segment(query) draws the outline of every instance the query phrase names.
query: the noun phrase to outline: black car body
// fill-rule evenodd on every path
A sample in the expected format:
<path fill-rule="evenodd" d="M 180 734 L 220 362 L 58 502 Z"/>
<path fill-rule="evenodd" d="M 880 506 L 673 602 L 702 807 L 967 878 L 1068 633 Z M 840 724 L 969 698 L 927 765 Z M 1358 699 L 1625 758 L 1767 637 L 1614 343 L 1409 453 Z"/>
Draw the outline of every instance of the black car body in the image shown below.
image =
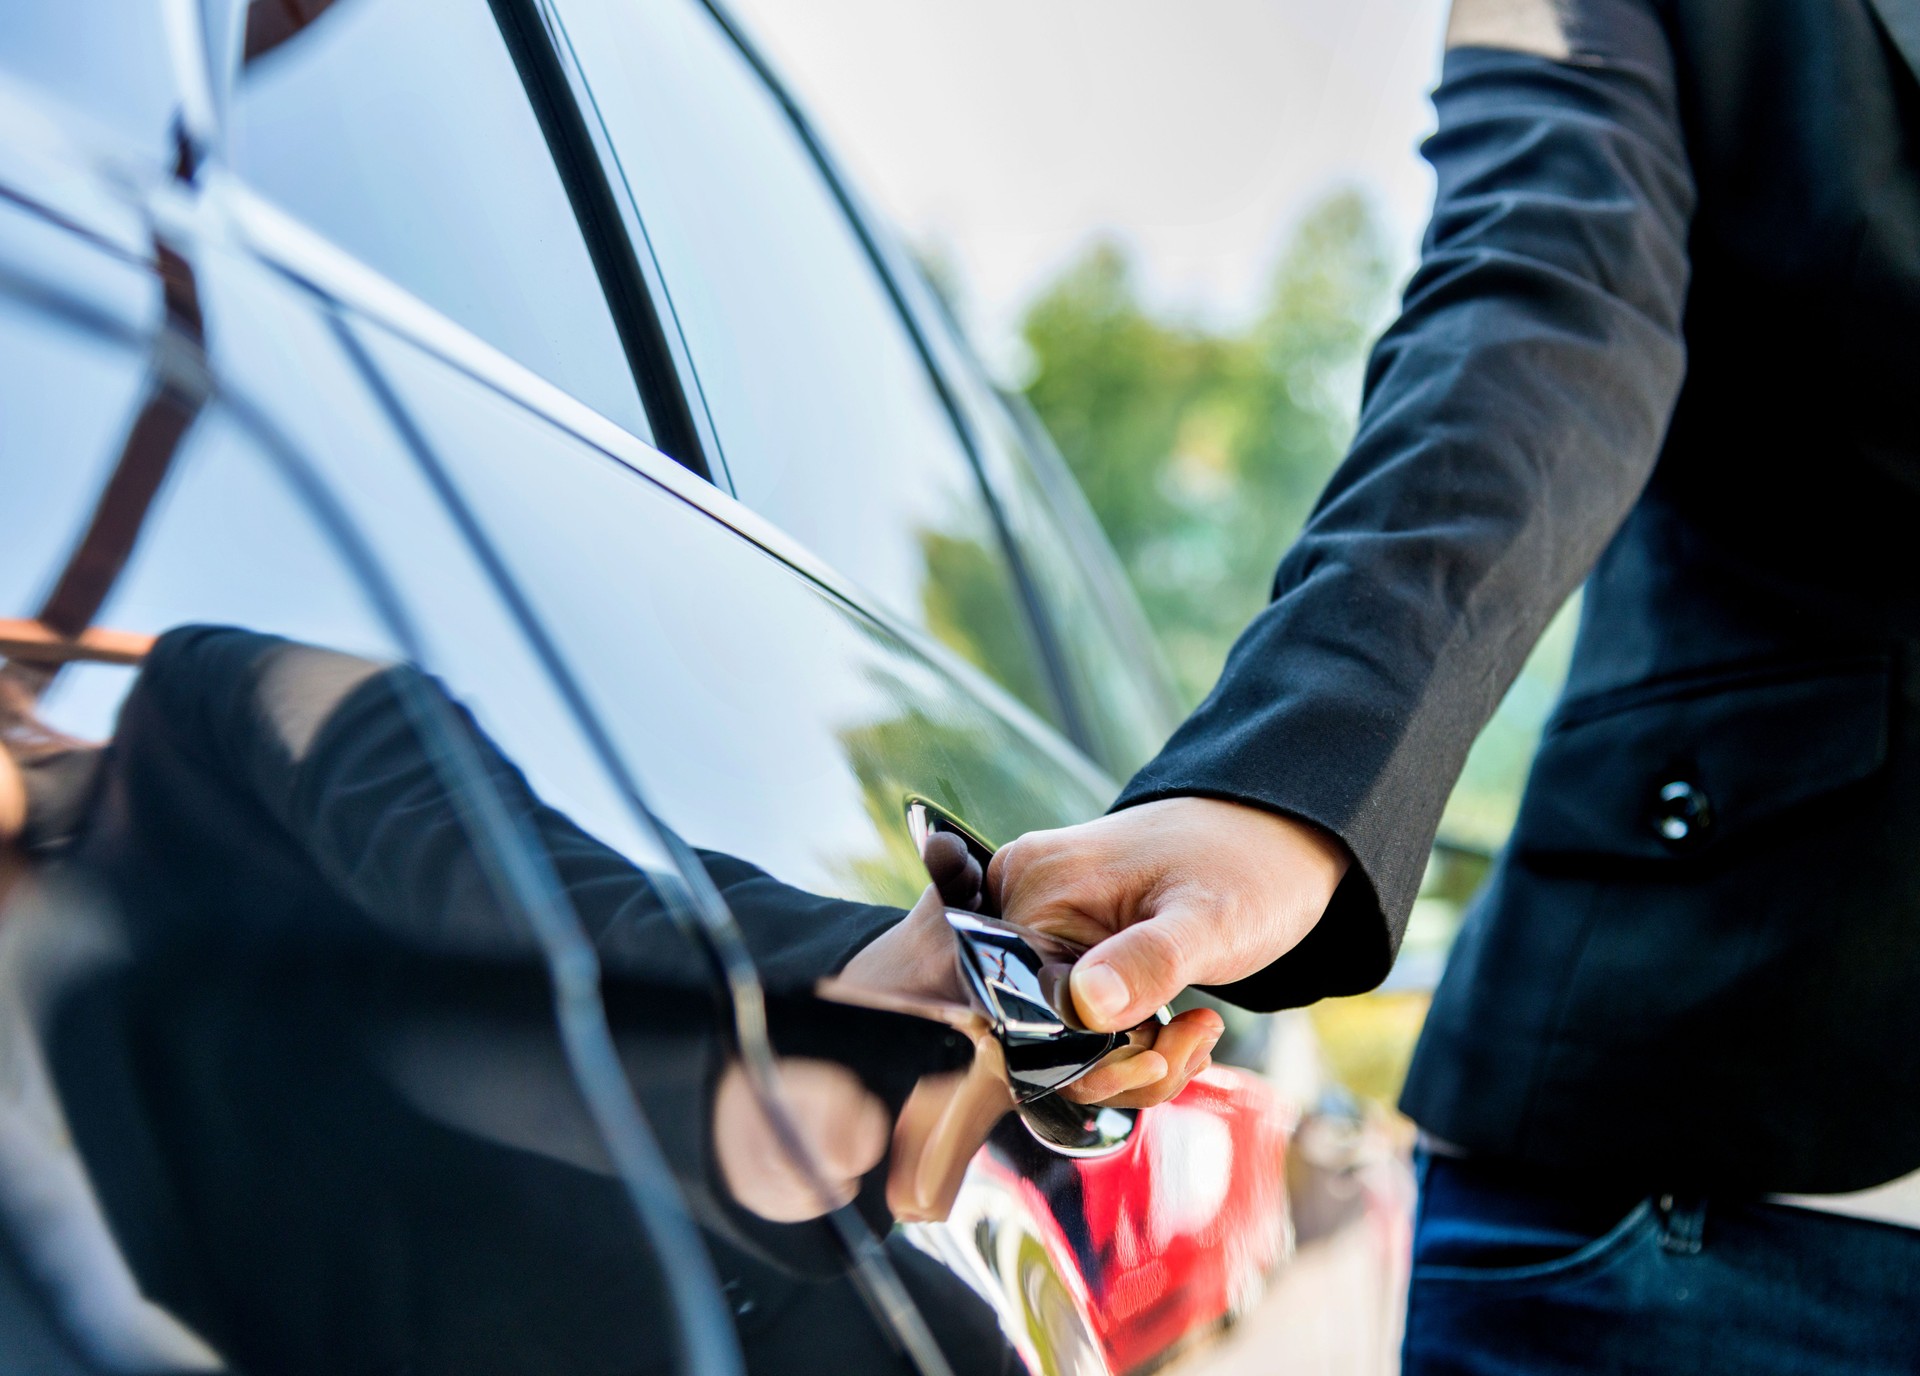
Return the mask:
<path fill-rule="evenodd" d="M 50 731 L 111 738 L 143 639 L 190 623 L 240 627 L 431 671 L 540 796 L 646 873 L 712 903 L 692 855 L 734 857 L 797 892 L 905 909 L 927 884 L 909 814 L 916 802 L 992 841 L 1095 816 L 1173 722 L 1172 703 L 1137 612 L 1074 486 L 1031 418 L 987 382 L 932 294 L 836 173 L 802 118 L 724 16 L 695 0 L 156 0 L 107 4 L 14 5 L 0 26 L 0 441 L 8 495 L 0 567 L 12 675 Z M 944 1225 L 920 1225 L 914 1246 L 991 1301 L 1009 1351 L 1038 1371 L 1137 1370 L 1163 1361 L 1248 1305 L 1296 1240 L 1286 1181 L 1314 1198 L 1309 1231 L 1373 1230 L 1379 1285 L 1350 1323 L 1377 1329 L 1398 1275 L 1397 1176 L 1314 1169 L 1296 1148 L 1324 1089 L 1309 1072 L 1273 1081 L 1226 1068 L 1178 1102 L 1122 1121 L 1096 1153 L 1062 1154 L 1003 1123 Z M 208 1162 L 116 1153 L 156 1106 L 79 1090 L 87 1054 L 140 1063 L 69 996 L 116 960 L 43 913 L 0 925 L 11 1086 L 0 1185 L 11 1369 L 378 1369 L 418 1333 L 389 1314 L 395 1347 L 224 1330 L 212 1342 L 155 1290 L 145 1169 L 204 1200 Z M 736 1325 L 779 1370 L 858 1304 L 720 1259 Z M 235 1172 L 249 1191 L 221 1246 L 300 1254 L 304 1239 L 273 1211 L 285 1174 Z M 451 1347 L 413 1350 L 414 1370 L 553 1369 L 557 1351 L 488 1349 L 484 1322 Z M 513 1137 L 452 1107 L 414 1104 L 444 1130 Z M 483 1268 L 462 1279 L 479 1314 L 505 1305 Z M 1311 1065 L 1297 1022 L 1278 1035 L 1277 1065 Z M 265 1263 L 230 1254 L 210 1269 L 238 1287 Z M 788 1318 L 752 1317 L 755 1284 L 784 1295 Z M 496 868 L 513 871 L 516 840 L 501 832 Z M 341 1333 L 372 1323 L 342 1301 Z"/>

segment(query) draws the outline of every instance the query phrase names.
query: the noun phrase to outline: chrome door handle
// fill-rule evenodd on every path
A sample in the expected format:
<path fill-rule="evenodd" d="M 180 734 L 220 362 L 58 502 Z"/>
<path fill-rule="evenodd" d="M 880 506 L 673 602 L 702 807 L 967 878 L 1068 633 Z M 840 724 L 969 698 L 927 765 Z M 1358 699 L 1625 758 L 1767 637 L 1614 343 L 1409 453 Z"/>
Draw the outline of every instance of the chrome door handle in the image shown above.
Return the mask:
<path fill-rule="evenodd" d="M 1068 1002 L 1064 983 L 1069 966 L 1050 962 L 1021 934 L 1002 923 L 949 908 L 945 917 L 957 940 L 961 967 L 971 992 L 991 1022 L 1006 1055 L 1008 1077 L 1019 1105 L 1057 1092 L 1089 1072 L 1097 1062 L 1124 1042 L 1124 1034 L 1089 1031 L 1072 1023 L 1061 1007 Z"/>
<path fill-rule="evenodd" d="M 1002 1052 L 1017 1114 L 1029 1133 L 1048 1149 L 1070 1156 L 1100 1156 L 1122 1149 L 1132 1134 L 1139 1111 L 1078 1104 L 1058 1094 L 1129 1040 L 1127 1033 L 1090 1031 L 1079 1021 L 1066 983 L 1081 950 L 1042 933 L 1013 926 L 983 914 L 949 906 L 944 911 L 957 943 L 959 964 L 974 1003 L 986 1017 Z M 927 798 L 911 797 L 907 804 L 907 819 L 912 840 L 924 857 L 933 835 L 957 836 L 978 865 L 983 882 L 994 848 Z M 1163 1006 L 1154 1016 L 1161 1025 L 1171 1020 L 1171 1011 Z"/>

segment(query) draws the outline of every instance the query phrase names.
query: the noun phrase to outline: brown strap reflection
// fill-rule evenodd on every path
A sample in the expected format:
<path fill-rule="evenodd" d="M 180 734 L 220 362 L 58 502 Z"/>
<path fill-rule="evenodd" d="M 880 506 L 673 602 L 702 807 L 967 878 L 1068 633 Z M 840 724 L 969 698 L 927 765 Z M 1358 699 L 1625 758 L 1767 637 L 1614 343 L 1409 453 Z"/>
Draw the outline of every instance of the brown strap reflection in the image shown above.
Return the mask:
<path fill-rule="evenodd" d="M 4 622 L 8 634 L 0 645 L 7 662 L 0 670 L 0 698 L 18 707 L 43 695 L 62 664 L 75 660 L 136 663 L 152 638 L 90 628 L 132 555 L 149 512 L 186 435 L 207 401 L 207 389 L 197 371 L 170 366 L 167 351 L 185 344 L 198 356 L 204 344 L 203 320 L 192 267 L 165 243 L 155 240 L 155 256 L 163 287 L 168 327 L 156 344 L 150 380 L 113 472 L 101 492 L 88 525 L 33 619 Z"/>

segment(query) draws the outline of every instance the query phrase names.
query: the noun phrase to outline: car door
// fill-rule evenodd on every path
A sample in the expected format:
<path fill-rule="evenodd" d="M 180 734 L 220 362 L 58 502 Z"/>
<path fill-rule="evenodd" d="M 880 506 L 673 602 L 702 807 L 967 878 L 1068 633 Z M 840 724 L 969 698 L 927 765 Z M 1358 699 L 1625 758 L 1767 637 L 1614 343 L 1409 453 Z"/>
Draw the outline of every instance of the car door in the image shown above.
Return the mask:
<path fill-rule="evenodd" d="M 686 297 L 646 296 L 651 322 L 632 320 L 605 231 L 583 215 L 577 150 L 554 150 L 553 90 L 528 97 L 524 61 L 480 5 L 440 7 L 435 18 L 469 26 L 457 43 L 432 26 L 380 28 L 391 5 L 408 21 L 415 0 L 343 0 L 257 52 L 234 77 L 231 166 L 214 165 L 199 191 L 206 222 L 170 201 L 172 249 L 193 267 L 197 309 L 216 372 L 265 435 L 299 453 L 412 608 L 436 671 L 552 803 L 603 838 L 632 837 L 619 785 L 569 723 L 584 705 L 628 777 L 640 779 L 662 821 L 693 845 L 755 864 L 786 885 L 839 899 L 905 905 L 925 883 L 905 813 L 911 797 L 929 801 L 992 839 L 1093 815 L 1113 783 L 1067 740 L 1069 698 L 983 488 L 950 401 L 910 331 L 882 350 L 907 444 L 882 425 L 867 433 L 871 502 L 851 521 L 830 469 L 832 422 L 858 417 L 859 392 L 815 415 L 804 462 L 782 468 L 782 427 L 747 424 L 755 442 L 695 454 L 685 437 L 722 431 L 689 340 L 728 338 L 680 331 Z M 975 1213 L 1003 1286 L 1030 1325 L 1107 1323 L 1116 1333 L 1138 1317 L 1107 1304 L 1105 1281 L 1136 1278 L 1154 1195 L 1140 1162 L 1214 1135 L 1210 1115 L 1157 1114 L 1122 1157 L 1101 1166 L 1049 1156 L 1017 1133 L 982 1168 Z M 329 586 L 317 577 L 226 578 L 211 601 L 193 581 L 195 539 L 178 536 L 184 592 L 130 579 L 108 612 L 139 632 L 211 615 L 337 643 L 359 624 L 316 598 L 289 608 L 275 589 Z M 1242 1283 L 1284 1251 L 1285 1211 L 1277 1192 L 1279 1140 L 1255 1111 L 1229 1154 L 1255 1241 L 1231 1256 Z M 74 731 L 101 729 L 125 685 L 104 668 L 68 674 L 49 710 Z M 1105 1351 L 1143 1360 L 1224 1310 L 1162 1314 Z M 209 508 L 255 541 L 262 567 L 283 567 L 301 548 L 240 504 Z M 381 119 L 382 80 L 424 87 Z M 1219 1218 L 1225 1195 L 1179 1225 L 1196 1240 Z M 1104 1178 L 1098 1229 L 1084 1231 L 1087 1181 Z M 417 173 L 441 160 L 473 169 L 448 187 Z M 662 272 L 642 243 L 627 245 L 646 282 Z M 753 402 L 757 375 L 746 373 L 731 396 Z M 300 169 L 317 168 L 325 194 L 304 190 Z M 780 494 L 799 494 L 811 517 L 779 505 Z M 814 549 L 783 527 L 811 522 Z M 737 477 L 766 460 L 767 485 Z M 647 441 L 679 435 L 672 458 Z M 490 288 L 512 278 L 518 304 Z M 648 350 L 664 339 L 669 375 Z M 843 370 L 867 379 L 865 353 Z"/>
<path fill-rule="evenodd" d="M 9 1088 L 0 1104 L 0 1253 L 26 1241 L 26 1261 L 61 1300 L 92 1295 L 64 1320 L 102 1361 L 216 1369 L 220 1353 L 249 1369 L 519 1372 L 532 1369 L 733 1370 L 710 1343 L 669 1359 L 702 1307 L 658 1302 L 666 1272 L 758 1356 L 752 1370 L 783 1370 L 796 1332 L 876 1370 L 896 1369 L 890 1345 L 846 1283 L 796 1281 L 760 1264 L 722 1235 L 635 1230 L 604 1165 L 557 1118 L 539 997 L 521 1019 L 442 1020 L 431 981 L 328 982 L 333 923 L 293 962 L 256 959 L 299 928 L 307 894 L 262 888 L 246 870 L 280 843 L 273 828 L 224 871 L 246 923 L 209 919 L 226 901 L 135 923 L 64 891 L 38 904 L 11 880 L 0 948 L 0 1049 Z M 456 489 L 416 423 L 375 365 L 378 329 L 285 273 L 180 224 L 156 250 L 168 268 L 104 255 L 58 215 L 0 210 L 0 345 L 14 362 L 0 380 L 7 416 L 41 461 L 10 476 L 0 615 L 9 746 L 166 776 L 125 707 L 140 692 L 140 721 L 187 730 L 224 699 L 181 690 L 186 652 L 150 647 L 272 635 L 360 676 L 396 662 L 432 669 L 455 727 L 469 710 L 489 753 L 616 865 L 613 877 L 665 872 L 692 888 L 584 721 L 594 715 L 472 516 L 487 505 Z M 660 1039 L 628 997 L 618 1047 L 662 1136 L 681 1138 L 709 1101 L 705 1074 L 669 1075 L 682 1034 Z M 567 468 L 580 445 L 546 422 L 518 431 L 494 390 L 460 373 L 449 398 L 478 425 L 479 447 Z M 661 535 L 644 585 L 666 590 L 695 568 L 741 592 L 676 519 L 711 524 L 666 492 L 659 521 L 616 486 L 612 509 Z M 176 864 L 248 823 L 209 794 L 185 815 L 152 816 L 122 799 L 112 806 Z M 651 745 L 712 708 L 674 697 L 675 679 L 644 663 L 613 705 Z M 674 931 L 598 933 L 608 995 L 676 964 Z M 948 1315 L 972 1303 L 938 1267 L 910 1253 L 895 1264 L 921 1287 L 945 1285 Z M 512 835 L 487 837 L 492 872 L 509 875 L 540 859 Z M 423 816 L 417 775 L 411 803 L 357 814 L 400 837 Z M 403 1035 L 363 1020 L 380 987 L 402 990 Z M 425 353 L 426 373 L 389 359 L 399 386 L 424 397 L 450 369 Z M 463 815 L 489 812 L 486 779 L 448 782 Z M 499 981 L 469 967 L 452 986 L 481 991 Z M 892 912 L 842 904 L 856 920 L 892 920 Z M 233 732 L 217 728 L 197 749 L 232 746 Z M 640 1180 L 633 1197 L 658 1200 L 662 1182 Z M 32 204 L 36 187 L 9 182 L 8 197 Z M 762 1305 L 779 1326 L 754 1331 Z"/>
<path fill-rule="evenodd" d="M 685 1211 L 661 1208 L 673 1187 L 613 1150 L 622 1139 L 600 1124 L 618 1170 L 577 1126 L 551 1009 L 536 979 L 502 1005 L 485 994 L 544 945 L 556 975 L 594 948 L 567 928 L 571 903 L 554 906 L 559 939 L 525 943 L 541 924 L 500 928 L 473 947 L 443 921 L 406 915 L 443 893 L 450 914 L 473 913 L 478 892 L 461 884 L 417 886 L 412 897 L 378 878 L 470 845 L 495 876 L 536 870 L 543 849 L 484 819 L 503 814 L 494 780 L 520 777 L 497 740 L 462 725 L 461 691 L 477 713 L 512 720 L 528 772 L 579 795 L 612 782 L 430 481 L 405 481 L 414 464 L 333 338 L 325 311 L 261 269 L 175 240 L 164 292 L 139 262 L 98 262 L 98 249 L 12 205 L 0 214 L 0 400 L 41 461 L 7 476 L 5 564 L 0 564 L 0 671 L 10 761 L 37 781 L 24 865 L 10 834 L 0 859 L 0 1304 L 10 1307 L 5 1349 L 37 1370 L 737 1370 L 731 1313 Z M 670 928 L 599 935 L 602 978 L 588 983 L 601 1047 L 629 1066 L 654 1122 L 683 1137 L 685 1118 L 704 1116 L 718 1042 L 702 1030 L 703 997 L 663 1021 L 633 1004 L 612 1023 L 590 990 L 655 986 L 680 944 Z M 655 890 L 655 872 L 688 886 L 643 812 L 601 808 L 599 880 Z M 409 681 L 441 733 L 369 730 L 356 683 Z M 322 759 L 351 764 L 354 779 L 317 830 L 303 821 L 299 779 Z M 290 360 L 323 404 L 308 416 L 247 394 Z M 341 840 L 361 861 L 263 883 L 259 867 L 294 848 L 317 858 Z M 298 667 L 264 720 L 229 710 L 275 664 Z M 305 440 L 349 446 L 370 462 L 346 476 L 311 458 Z M 346 689 L 314 728 L 258 730 Z M 153 806 L 163 780 L 201 776 L 187 807 Z M 202 353 L 207 325 L 253 361 L 247 370 Z M 315 897 L 337 883 L 360 895 L 315 925 Z M 463 777 L 449 740 L 480 748 L 495 767 Z M 249 644 L 264 653 L 243 679 L 215 661 Z M 399 942 L 355 940 L 353 912 L 374 917 Z M 601 1073 L 601 1106 L 627 1104 L 627 1082 Z M 366 529 L 336 483 L 365 480 Z M 203 872 L 197 898 L 171 907 L 171 884 Z M 769 1283 L 730 1274 L 737 1305 Z M 52 278 L 35 272 L 35 244 L 56 248 Z M 538 912 L 541 896 L 524 892 L 505 911 Z M 411 782 L 373 803 L 380 777 Z M 160 329 L 139 308 L 164 296 Z M 594 1078 L 571 1053 L 583 1098 Z"/>
<path fill-rule="evenodd" d="M 752 861 L 786 883 L 841 898 L 906 905 L 925 880 L 905 818 L 910 799 L 925 799 L 991 839 L 1081 819 L 1103 807 L 1114 785 L 1074 744 L 1073 685 L 1048 653 L 1030 577 L 1009 554 L 1004 519 L 985 488 L 956 401 L 854 222 L 770 90 L 706 10 L 657 6 L 665 32 L 590 34 L 552 30 L 565 51 L 632 58 L 612 91 L 721 105 L 615 109 L 605 91 L 585 87 L 630 212 L 624 223 L 651 266 L 655 308 L 681 340 L 680 382 L 713 447 L 679 468 L 550 398 L 535 408 L 718 521 L 701 539 L 743 538 L 840 610 L 838 630 L 764 570 L 729 597 L 721 564 L 686 547 L 660 562 L 670 525 L 605 463 L 531 462 L 554 437 L 434 363 L 421 331 L 355 328 L 354 336 L 422 446 L 433 451 L 528 595 L 670 825 L 694 844 Z M 967 1226 L 972 1271 L 985 1271 L 1021 1333 L 1036 1324 L 1096 1362 L 1131 1366 L 1218 1319 L 1285 1250 L 1281 1117 L 1251 1083 L 1149 1119 L 1138 1140 L 1101 1162 L 1055 1160 L 1018 1132 L 981 1165 Z M 1230 1187 L 1162 1238 L 1147 1223 L 1156 1189 L 1148 1163 L 1223 1130 Z M 1139 1237 L 1189 1247 L 1208 1278 L 1151 1315 L 1115 1307 L 1115 1296 L 1140 1293 Z M 715 141 L 660 168 L 640 161 L 652 146 L 621 140 L 651 119 L 679 131 L 706 130 Z M 1242 1244 L 1210 1249 L 1197 1240 L 1217 1226 L 1235 1230 Z M 659 711 L 646 698 L 655 682 L 674 691 Z M 791 283 L 812 283 L 816 294 L 795 301 Z"/>
<path fill-rule="evenodd" d="M 569 0 L 552 9 L 555 40 L 574 57 L 577 89 L 595 119 L 629 207 L 629 232 L 643 237 L 657 267 L 659 299 L 685 345 L 686 384 L 709 423 L 719 461 L 708 465 L 756 515 L 772 520 L 786 539 L 768 542 L 947 666 L 975 704 L 1088 781 L 1080 811 L 1071 803 L 1040 823 L 1055 826 L 1092 815 L 1114 786 L 1085 751 L 1125 765 L 1153 728 L 1152 666 L 1111 653 L 1063 657 L 1046 621 L 1049 593 L 1070 613 L 1100 616 L 1072 550 L 1053 550 L 1041 576 L 1015 553 L 1004 495 L 1019 493 L 1021 533 L 1042 546 L 1055 534 L 1011 450 L 1004 451 L 1008 489 L 984 481 L 976 419 L 842 188 L 833 181 L 791 109 L 712 9 L 684 0 L 628 6 Z M 1261 1086 L 1249 1082 L 1213 1101 L 1148 1117 L 1141 1142 L 1104 1162 L 1052 1160 L 1017 1140 L 981 1168 L 980 1208 L 997 1189 L 1004 1206 L 988 1262 L 1018 1312 L 1082 1313 L 1097 1332 L 1089 1359 L 1129 1368 L 1222 1317 L 1285 1248 L 1286 1208 L 1280 1185 L 1281 1117 Z M 1032 793 L 1031 769 L 1059 768 L 1024 750 L 975 757 L 1007 790 L 920 790 L 911 779 L 925 767 L 903 754 L 868 809 L 883 828 L 921 791 L 989 839 L 1007 839 L 1041 818 L 1028 807 L 1023 822 L 1005 805 Z M 1178 1189 L 1171 1171 L 1154 1185 L 1148 1159 L 1217 1130 L 1227 1131 L 1225 1192 L 1168 1235 L 1147 1224 L 1156 1190 Z M 1139 1238 L 1175 1250 L 1213 1226 L 1236 1232 L 1244 1246 L 1196 1249 L 1194 1283 L 1153 1313 L 1127 1309 L 1118 1296 L 1141 1293 Z M 1116 671 L 1138 682 L 1109 684 L 1093 730 L 1083 691 Z M 934 723 L 886 734 L 883 751 L 910 750 Z M 1063 1283 L 1024 1274 L 1021 1259 L 1040 1256 Z M 1113 1211 L 1089 1222 L 1082 1200 Z M 912 855 L 898 831 L 894 853 Z M 1041 1304 L 1052 1283 L 1062 1299 Z"/>
<path fill-rule="evenodd" d="M 542 383 L 569 379 L 550 357 L 539 380 L 345 253 L 293 215 L 251 183 L 233 188 L 230 209 L 257 252 L 337 307 L 336 342 L 518 589 L 523 606 L 673 830 L 694 846 L 757 865 L 786 884 L 839 898 L 909 905 L 926 882 L 905 817 L 909 798 L 920 798 L 996 836 L 1092 814 L 1112 785 L 1015 695 L 1022 687 L 1045 707 L 1047 685 L 973 471 L 950 431 L 934 431 L 947 463 L 930 471 L 971 508 L 943 514 L 937 499 L 926 531 L 905 533 L 955 557 L 912 574 L 913 607 L 935 611 L 917 625 L 875 609 L 866 591 L 726 494 L 643 444 L 628 426 Z M 365 529 L 391 533 L 406 591 L 438 626 L 471 615 L 461 581 L 433 575 L 460 561 L 421 548 L 433 522 L 400 515 L 391 453 L 331 434 L 330 391 L 289 385 L 329 343 L 275 347 L 274 335 L 311 327 L 283 322 L 265 331 L 237 322 L 221 333 L 236 346 L 222 362 L 251 394 L 272 396 L 312 453 L 320 453 Z M 441 672 L 552 803 L 600 835 L 619 833 L 619 803 L 584 770 L 557 769 L 541 739 L 550 722 L 512 699 L 488 657 L 499 638 L 476 634 L 439 647 Z M 1033 1233 L 1036 1196 L 1017 1193 L 997 1235 L 1020 1262 L 1012 1289 L 1033 1291 L 1035 1257 L 1013 1243 Z M 279 161 L 248 131 L 248 75 L 235 96 L 237 163 L 324 161 L 322 149 Z M 407 184 L 361 155 L 360 177 L 401 199 Z M 1047 1325 L 1081 1324 L 1070 1301 L 1050 1312 Z M 272 62 L 298 59 L 297 34 L 275 49 Z M 1056 1228 L 1047 1235 L 1063 1265 L 1071 1256 Z M 282 120 L 303 137 L 324 120 Z M 397 274 L 408 270 L 405 253 L 383 249 Z M 349 224 L 334 239 L 370 234 Z"/>

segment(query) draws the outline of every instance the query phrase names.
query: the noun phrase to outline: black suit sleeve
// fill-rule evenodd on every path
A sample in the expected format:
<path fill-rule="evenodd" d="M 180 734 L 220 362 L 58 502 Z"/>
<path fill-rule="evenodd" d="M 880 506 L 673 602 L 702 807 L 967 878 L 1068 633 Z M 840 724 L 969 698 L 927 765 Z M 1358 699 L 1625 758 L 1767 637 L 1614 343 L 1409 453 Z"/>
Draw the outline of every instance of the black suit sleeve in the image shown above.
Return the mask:
<path fill-rule="evenodd" d="M 1480 47 L 1450 50 L 1435 100 L 1440 125 L 1424 149 L 1438 177 L 1434 215 L 1400 315 L 1371 355 L 1357 439 L 1276 575 L 1273 601 L 1238 641 L 1213 692 L 1123 793 L 1116 807 L 1182 794 L 1228 798 L 1308 820 L 1342 838 L 1356 862 L 1326 916 L 1296 951 L 1222 993 L 1254 1008 L 1277 1008 L 1370 988 L 1384 977 L 1403 932 L 1445 801 L 1472 743 L 1552 615 L 1584 577 L 1641 492 L 1655 461 L 1683 374 L 1682 316 L 1688 273 L 1686 238 L 1695 195 L 1680 127 L 1674 60 L 1660 16 L 1650 0 L 1577 0 L 1562 6 L 1572 53 L 1564 59 Z"/>
<path fill-rule="evenodd" d="M 589 935 L 609 979 L 706 991 L 713 979 L 704 956 L 675 924 L 654 877 L 537 798 L 522 772 L 436 682 L 419 671 L 232 628 L 183 626 L 159 638 L 129 699 L 115 740 L 124 773 L 141 782 L 148 831 L 167 825 L 193 833 L 167 848 L 170 873 L 199 863 L 230 895 L 251 875 L 257 900 L 230 904 L 254 922 L 250 932 L 222 931 L 222 938 L 284 947 L 375 943 L 430 959 L 539 964 L 541 954 L 528 920 L 499 893 L 489 846 L 470 833 L 469 801 L 406 704 L 429 699 L 443 727 L 461 737 L 502 807 L 539 846 L 534 858 L 556 884 Z M 747 862 L 713 852 L 697 855 L 733 911 L 770 985 L 803 992 L 902 916 L 898 909 L 832 899 L 785 886 Z M 348 902 L 320 905 L 325 919 L 302 924 L 269 895 L 290 890 L 337 895 Z M 196 827 L 220 803 L 220 822 Z"/>

